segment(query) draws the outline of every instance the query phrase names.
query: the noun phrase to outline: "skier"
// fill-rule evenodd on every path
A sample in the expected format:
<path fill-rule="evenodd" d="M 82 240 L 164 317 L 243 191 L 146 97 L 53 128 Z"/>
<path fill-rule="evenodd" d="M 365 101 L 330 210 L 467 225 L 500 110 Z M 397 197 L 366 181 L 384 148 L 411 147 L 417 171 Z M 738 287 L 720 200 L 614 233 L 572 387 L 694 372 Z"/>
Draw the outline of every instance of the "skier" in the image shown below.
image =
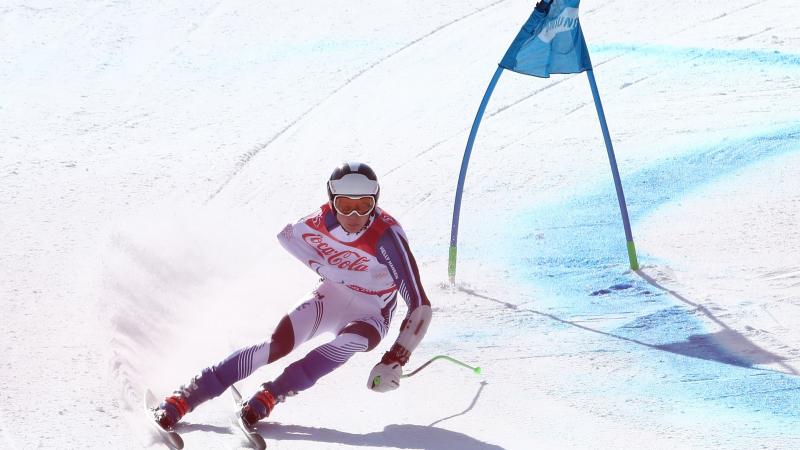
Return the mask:
<path fill-rule="evenodd" d="M 395 311 L 397 292 L 401 294 L 408 307 L 398 338 L 372 370 L 367 381 L 367 387 L 380 393 L 398 388 L 403 367 L 424 336 L 431 319 L 431 308 L 419 277 L 419 272 L 403 230 L 394 218 L 377 206 L 380 189 L 375 172 L 364 163 L 343 163 L 334 170 L 327 184 L 328 200 L 318 211 L 296 223 L 287 225 L 278 235 L 278 240 L 287 251 L 321 276 L 320 284 L 279 321 L 270 339 L 265 342 L 238 350 L 216 365 L 207 368 L 164 400 L 155 412 L 156 421 L 166 430 L 171 430 L 182 417 L 202 403 L 223 393 L 229 386 L 246 377 L 258 368 L 282 358 L 305 341 L 325 332 L 333 332 L 336 336 L 333 340 L 313 350 L 303 358 L 291 364 L 274 380 L 263 384 L 249 400 L 243 403 L 240 412 L 243 421 L 250 429 L 260 420 L 268 416 L 278 403 L 314 385 L 317 380 L 344 364 L 356 352 L 373 350 L 386 334 Z"/>

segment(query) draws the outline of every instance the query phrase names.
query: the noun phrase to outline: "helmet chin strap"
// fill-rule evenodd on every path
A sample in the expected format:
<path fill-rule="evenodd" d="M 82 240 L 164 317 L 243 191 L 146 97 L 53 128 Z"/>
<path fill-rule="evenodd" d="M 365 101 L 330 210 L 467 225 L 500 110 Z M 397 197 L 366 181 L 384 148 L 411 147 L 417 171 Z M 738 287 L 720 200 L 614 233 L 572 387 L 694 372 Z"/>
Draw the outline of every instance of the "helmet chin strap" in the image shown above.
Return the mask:
<path fill-rule="evenodd" d="M 342 227 L 343 231 L 349 236 L 358 234 L 362 232 L 368 228 L 372 221 L 374 217 L 374 212 L 370 214 L 369 218 L 365 224 L 358 230 L 353 232 L 348 231 L 343 225 L 339 222 Z M 338 219 L 337 217 L 337 221 L 338 223 Z"/>

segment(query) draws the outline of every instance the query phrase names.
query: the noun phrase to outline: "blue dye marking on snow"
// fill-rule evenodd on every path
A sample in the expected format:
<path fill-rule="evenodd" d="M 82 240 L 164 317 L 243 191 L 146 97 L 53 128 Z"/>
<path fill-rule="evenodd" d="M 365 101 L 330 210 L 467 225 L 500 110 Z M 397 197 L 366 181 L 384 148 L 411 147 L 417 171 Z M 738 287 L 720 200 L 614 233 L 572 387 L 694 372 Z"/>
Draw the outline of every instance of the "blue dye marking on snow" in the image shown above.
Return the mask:
<path fill-rule="evenodd" d="M 593 292 L 589 295 L 594 296 L 603 295 L 612 293 L 613 291 L 617 291 L 631 288 L 633 285 L 629 283 L 620 283 L 614 285 L 607 289 L 601 289 Z"/>
<path fill-rule="evenodd" d="M 776 50 L 728 49 L 680 47 L 661 45 L 617 44 L 588 45 L 591 55 L 615 54 L 642 57 L 652 57 L 662 59 L 672 59 L 684 62 L 697 59 L 708 60 L 713 60 L 715 64 L 724 63 L 739 64 L 744 63 L 758 65 L 758 67 L 779 66 L 783 69 L 789 68 L 794 69 L 800 69 L 800 54 L 790 53 L 783 53 Z"/>
<path fill-rule="evenodd" d="M 800 415 L 800 377 L 770 371 L 752 370 L 756 364 L 779 363 L 781 358 L 759 349 L 751 356 L 731 353 L 724 344 L 739 339 L 738 349 L 750 342 L 718 320 L 723 330 L 709 333 L 705 325 L 712 315 L 688 301 L 681 303 L 629 271 L 624 234 L 610 173 L 608 179 L 587 194 L 573 197 L 562 203 L 540 206 L 513 218 L 508 230 L 520 230 L 525 234 L 507 235 L 507 245 L 496 258 L 506 262 L 513 276 L 533 285 L 542 295 L 536 297 L 535 309 L 558 316 L 558 326 L 570 324 L 655 351 L 644 351 L 642 357 L 655 357 L 667 363 L 658 365 L 657 372 L 676 379 L 671 389 L 660 380 L 638 380 L 629 387 L 666 401 L 687 396 L 689 403 L 698 399 L 709 402 L 704 408 L 733 409 L 739 414 L 765 412 L 768 418 L 755 417 L 766 426 L 786 426 L 782 418 L 797 420 Z M 631 219 L 634 223 L 669 202 L 685 196 L 713 181 L 732 175 L 748 166 L 800 150 L 800 126 L 742 139 L 730 140 L 658 163 L 622 177 Z M 572 320 L 579 317 L 619 315 L 634 312 L 634 319 L 622 325 L 612 320 L 592 325 L 593 331 Z M 654 258 L 640 251 L 639 258 L 641 264 L 653 264 Z M 655 384 L 660 392 L 652 393 Z"/>

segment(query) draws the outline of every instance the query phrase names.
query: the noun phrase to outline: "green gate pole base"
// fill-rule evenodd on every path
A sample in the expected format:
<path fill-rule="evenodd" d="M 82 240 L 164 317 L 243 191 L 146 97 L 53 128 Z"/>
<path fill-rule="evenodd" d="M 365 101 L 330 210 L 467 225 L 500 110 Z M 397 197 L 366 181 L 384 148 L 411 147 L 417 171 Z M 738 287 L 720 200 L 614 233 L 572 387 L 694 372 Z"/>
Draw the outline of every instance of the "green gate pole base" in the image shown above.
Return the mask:
<path fill-rule="evenodd" d="M 633 241 L 628 241 L 627 246 L 630 264 L 631 269 L 635 271 L 640 269 L 639 264 L 637 258 L 635 246 Z"/>
<path fill-rule="evenodd" d="M 448 271 L 449 279 L 450 283 L 454 285 L 455 283 L 456 266 L 456 262 L 457 248 L 454 246 L 450 246 L 449 251 L 449 260 Z"/>

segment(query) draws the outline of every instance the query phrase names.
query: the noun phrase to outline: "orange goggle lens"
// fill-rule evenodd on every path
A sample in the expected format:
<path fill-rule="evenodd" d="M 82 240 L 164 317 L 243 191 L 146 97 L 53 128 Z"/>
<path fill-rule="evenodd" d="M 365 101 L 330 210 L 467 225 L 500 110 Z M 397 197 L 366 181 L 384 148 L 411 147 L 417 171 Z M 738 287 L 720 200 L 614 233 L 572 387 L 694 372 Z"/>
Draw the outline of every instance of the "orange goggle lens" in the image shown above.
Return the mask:
<path fill-rule="evenodd" d="M 367 216 L 375 209 L 375 199 L 371 196 L 354 197 L 346 196 L 335 196 L 334 198 L 333 205 L 336 212 L 345 216 L 350 216 L 354 214 L 361 216 Z"/>

